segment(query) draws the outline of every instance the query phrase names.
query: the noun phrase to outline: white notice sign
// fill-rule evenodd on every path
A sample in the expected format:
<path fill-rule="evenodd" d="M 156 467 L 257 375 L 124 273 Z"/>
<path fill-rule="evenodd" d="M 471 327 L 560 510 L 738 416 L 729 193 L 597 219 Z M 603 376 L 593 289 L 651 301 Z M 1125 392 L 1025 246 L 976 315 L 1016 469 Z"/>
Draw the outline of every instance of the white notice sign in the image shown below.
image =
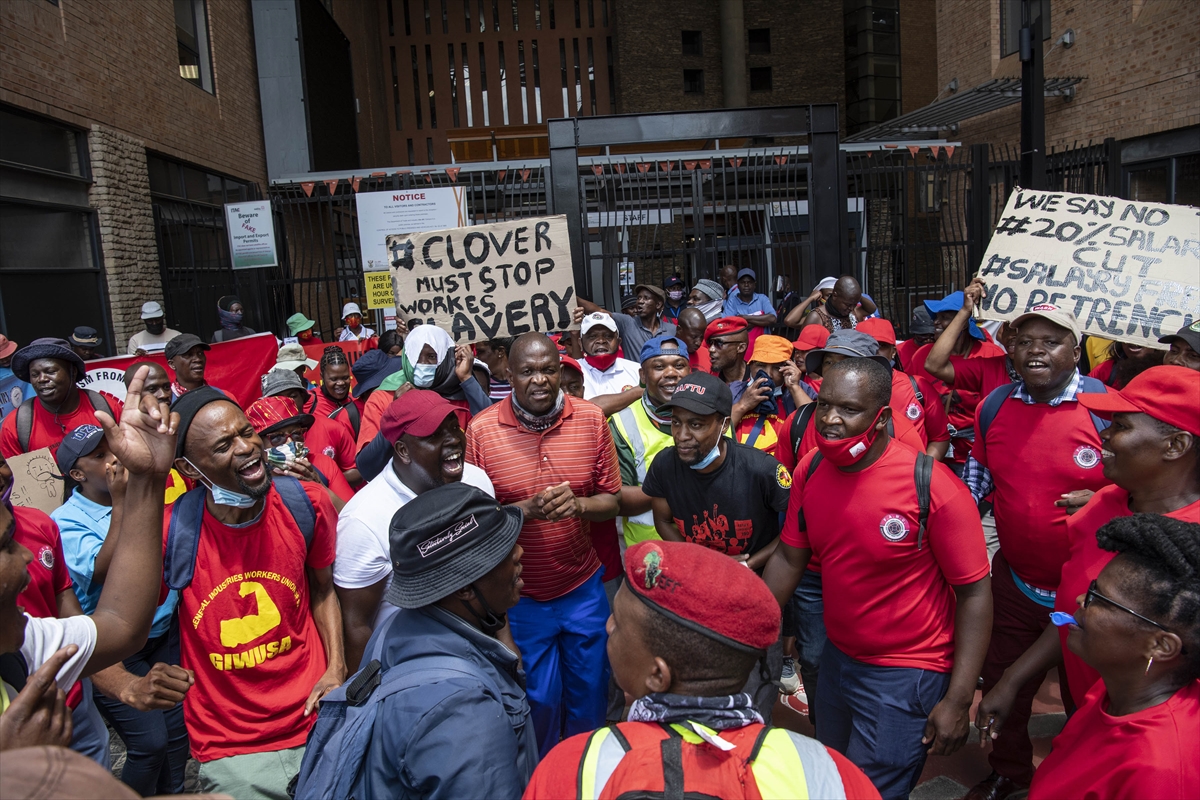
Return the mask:
<path fill-rule="evenodd" d="M 388 235 L 413 233 L 459 227 L 470 224 L 466 219 L 464 203 L 465 189 L 453 187 L 430 188 L 359 193 L 356 197 L 357 220 L 361 252 L 361 265 L 365 272 L 388 270 L 390 264 L 386 241 Z"/>
<path fill-rule="evenodd" d="M 270 200 L 225 205 L 226 223 L 233 269 L 241 269 L 276 266 L 278 262 L 275 234 Z"/>

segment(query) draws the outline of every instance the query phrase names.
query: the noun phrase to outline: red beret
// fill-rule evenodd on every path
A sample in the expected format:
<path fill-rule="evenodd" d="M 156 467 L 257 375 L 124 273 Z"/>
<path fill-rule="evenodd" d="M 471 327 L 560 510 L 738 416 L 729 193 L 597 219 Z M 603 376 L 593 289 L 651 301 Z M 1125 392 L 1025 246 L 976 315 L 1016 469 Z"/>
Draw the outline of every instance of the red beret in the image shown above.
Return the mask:
<path fill-rule="evenodd" d="M 747 330 L 750 326 L 744 318 L 731 316 L 717 319 L 712 322 L 706 327 L 704 337 L 706 341 L 713 336 L 741 333 Z"/>
<path fill-rule="evenodd" d="M 625 555 L 627 585 L 632 593 L 657 612 L 681 625 L 743 652 L 763 652 L 779 639 L 781 627 L 781 612 L 779 604 L 764 582 L 755 572 L 728 556 L 697 544 L 656 540 L 647 540 L 628 548 Z"/>

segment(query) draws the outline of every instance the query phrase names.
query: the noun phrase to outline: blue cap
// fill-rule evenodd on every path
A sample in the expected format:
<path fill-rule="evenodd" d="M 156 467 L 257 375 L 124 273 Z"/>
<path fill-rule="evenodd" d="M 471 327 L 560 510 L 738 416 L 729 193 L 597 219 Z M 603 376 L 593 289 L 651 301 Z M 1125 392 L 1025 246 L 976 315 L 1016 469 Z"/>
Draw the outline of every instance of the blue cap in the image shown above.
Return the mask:
<path fill-rule="evenodd" d="M 359 398 L 365 393 L 378 387 L 387 377 L 403 368 L 403 361 L 401 356 L 390 356 L 377 349 L 368 350 L 352 364 L 351 370 L 357 382 L 352 394 L 355 399 Z"/>
<path fill-rule="evenodd" d="M 940 312 L 947 311 L 958 312 L 963 308 L 964 300 L 964 294 L 961 290 L 948 295 L 939 301 L 933 300 L 925 300 L 924 305 L 933 318 Z M 968 329 L 971 336 L 985 342 L 986 338 L 973 319 L 968 318 Z"/>
<path fill-rule="evenodd" d="M 96 425 L 86 424 L 77 427 L 66 434 L 56 453 L 56 463 L 61 473 L 65 475 L 73 468 L 77 460 L 92 453 L 97 447 L 104 436 L 103 430 Z"/>
<path fill-rule="evenodd" d="M 671 336 L 659 336 L 649 339 L 643 346 L 640 353 L 640 362 L 644 362 L 650 358 L 662 355 L 678 355 L 685 358 L 689 356 L 686 344 L 679 338 Z M 669 342 L 675 344 L 676 350 L 663 351 L 663 345 Z"/>
<path fill-rule="evenodd" d="M 749 277 L 754 280 L 757 281 L 756 273 L 753 269 L 748 267 L 740 269 L 736 276 L 739 281 L 744 277 Z"/>

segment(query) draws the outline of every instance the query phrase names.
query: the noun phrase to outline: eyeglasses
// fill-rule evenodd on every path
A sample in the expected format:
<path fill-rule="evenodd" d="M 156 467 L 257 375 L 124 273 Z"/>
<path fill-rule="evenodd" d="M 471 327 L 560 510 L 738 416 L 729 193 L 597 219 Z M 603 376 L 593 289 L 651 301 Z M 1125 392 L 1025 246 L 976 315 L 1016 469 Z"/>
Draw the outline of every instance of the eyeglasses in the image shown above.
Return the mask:
<path fill-rule="evenodd" d="M 1106 603 L 1166 632 L 1170 633 L 1171 631 L 1159 623 L 1119 603 L 1101 594 L 1097 590 L 1097 580 L 1092 580 L 1085 595 L 1083 605 L 1085 609 L 1090 606 L 1094 599 L 1098 599 Z"/>
<path fill-rule="evenodd" d="M 289 440 L 298 443 L 304 443 L 304 431 L 295 431 L 289 434 L 282 432 L 266 434 L 266 437 L 271 447 L 277 447 L 283 445 Z"/>

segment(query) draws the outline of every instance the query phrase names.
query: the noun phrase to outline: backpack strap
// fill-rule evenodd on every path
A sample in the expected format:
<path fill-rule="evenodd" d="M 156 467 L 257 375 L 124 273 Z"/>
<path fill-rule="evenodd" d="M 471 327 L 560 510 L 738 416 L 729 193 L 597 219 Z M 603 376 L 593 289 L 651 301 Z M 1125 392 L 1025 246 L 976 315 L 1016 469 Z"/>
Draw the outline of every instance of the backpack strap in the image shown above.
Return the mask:
<path fill-rule="evenodd" d="M 352 401 L 332 412 L 329 416 L 333 418 L 344 411 L 350 423 L 356 439 L 359 435 L 361 419 L 359 410 L 356 404 Z"/>
<path fill-rule="evenodd" d="M 1087 376 L 1081 376 L 1079 393 L 1107 393 L 1107 387 L 1100 380 Z M 1112 421 L 1102 419 L 1089 410 L 1089 415 L 1098 434 L 1109 427 Z"/>
<path fill-rule="evenodd" d="M 1015 383 L 998 387 L 992 390 L 978 407 L 978 421 L 974 432 L 977 439 L 986 439 L 987 432 L 1004 402 L 1018 390 L 1020 383 Z"/>
<path fill-rule="evenodd" d="M 909 381 L 911 385 L 918 402 L 923 405 L 924 401 L 924 397 L 918 386 L 918 384 L 914 376 L 910 375 L 907 375 Z"/>
<path fill-rule="evenodd" d="M 205 486 L 198 486 L 179 497 L 173 504 L 163 557 L 165 582 L 170 589 L 181 590 L 190 585 L 193 577 L 207 492 Z"/>
<path fill-rule="evenodd" d="M 663 727 L 669 735 L 660 742 L 664 787 L 662 796 L 663 800 L 684 800 L 684 781 L 682 748 L 683 740 L 681 734 L 669 725 L 663 723 Z"/>
<path fill-rule="evenodd" d="M 814 402 L 801 407 L 794 415 L 792 421 L 789 431 L 789 438 L 794 457 L 799 458 L 798 450 L 805 431 L 815 413 L 815 409 L 816 403 Z"/>
<path fill-rule="evenodd" d="M 766 417 L 760 414 L 753 425 L 745 443 L 748 446 L 753 447 L 755 443 L 765 428 L 766 421 Z"/>
<path fill-rule="evenodd" d="M 924 453 L 918 453 L 914 468 L 914 480 L 916 488 L 918 501 L 918 529 L 917 548 L 921 549 L 931 507 L 931 486 L 934 463 L 934 458 Z"/>
<path fill-rule="evenodd" d="M 98 392 L 86 388 L 84 391 L 89 400 L 93 410 L 101 410 L 106 412 L 110 417 L 114 417 L 114 420 L 117 421 L 113 414 L 112 407 L 104 396 Z"/>
<path fill-rule="evenodd" d="M 16 414 L 16 424 L 18 440 L 21 452 L 28 452 L 34 414 L 33 404 L 36 398 L 29 398 L 18 407 Z"/>
<path fill-rule="evenodd" d="M 823 459 L 823 454 L 817 451 L 814 455 L 805 476 L 806 483 L 810 479 Z M 802 507 L 797 512 L 797 519 L 800 527 L 806 528 L 806 523 Z"/>
<path fill-rule="evenodd" d="M 768 736 L 775 727 L 769 724 L 765 724 L 756 737 L 753 747 L 747 760 L 751 762 L 756 760 Z"/>
<path fill-rule="evenodd" d="M 297 524 L 304 538 L 306 550 L 310 548 L 315 534 L 316 514 L 312 503 L 298 479 L 290 476 L 276 476 L 273 480 L 274 485 L 281 497 L 285 506 Z"/>

